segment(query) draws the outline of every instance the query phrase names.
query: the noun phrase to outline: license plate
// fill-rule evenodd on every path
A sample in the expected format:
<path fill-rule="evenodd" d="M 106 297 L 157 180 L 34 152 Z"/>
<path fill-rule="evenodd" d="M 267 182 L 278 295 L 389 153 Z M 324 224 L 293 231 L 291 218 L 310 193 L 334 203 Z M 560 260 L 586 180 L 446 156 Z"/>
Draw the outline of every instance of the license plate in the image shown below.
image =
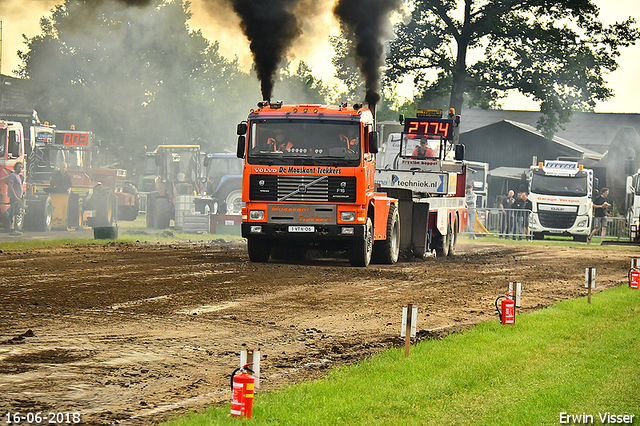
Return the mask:
<path fill-rule="evenodd" d="M 289 226 L 287 231 L 294 233 L 294 232 L 299 233 L 310 233 L 315 232 L 315 227 L 313 226 Z"/>
<path fill-rule="evenodd" d="M 560 234 L 564 232 L 565 231 L 561 230 L 552 229 L 548 231 L 551 233 Z"/>

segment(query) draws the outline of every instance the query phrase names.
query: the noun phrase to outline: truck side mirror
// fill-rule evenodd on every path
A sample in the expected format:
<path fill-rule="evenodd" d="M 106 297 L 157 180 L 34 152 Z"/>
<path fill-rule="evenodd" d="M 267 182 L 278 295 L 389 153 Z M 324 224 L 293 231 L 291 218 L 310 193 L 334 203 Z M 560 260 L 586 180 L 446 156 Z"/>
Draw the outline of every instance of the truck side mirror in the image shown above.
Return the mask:
<path fill-rule="evenodd" d="M 237 134 L 238 136 L 245 135 L 247 132 L 248 127 L 246 122 L 242 122 L 237 125 Z"/>
<path fill-rule="evenodd" d="M 154 159 L 156 167 L 161 167 L 162 165 L 162 160 L 161 156 L 155 155 L 154 154 Z"/>
<path fill-rule="evenodd" d="M 246 141 L 246 137 L 243 135 L 239 135 L 238 137 L 237 148 L 237 152 L 236 154 L 238 158 L 244 158 Z"/>
<path fill-rule="evenodd" d="M 369 153 L 374 154 L 378 153 L 378 135 L 379 135 L 377 131 L 372 131 L 374 132 L 369 133 L 369 144 L 368 149 Z"/>
<path fill-rule="evenodd" d="M 465 154 L 465 145 L 461 144 L 457 144 L 456 146 L 455 144 L 455 157 L 454 157 L 456 161 L 460 161 L 464 160 Z"/>

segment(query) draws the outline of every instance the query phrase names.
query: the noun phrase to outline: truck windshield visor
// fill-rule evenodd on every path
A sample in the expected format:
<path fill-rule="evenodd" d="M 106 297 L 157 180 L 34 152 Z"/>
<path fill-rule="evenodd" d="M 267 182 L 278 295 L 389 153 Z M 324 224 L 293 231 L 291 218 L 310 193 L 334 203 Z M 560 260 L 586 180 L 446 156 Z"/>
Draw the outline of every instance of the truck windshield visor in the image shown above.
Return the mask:
<path fill-rule="evenodd" d="M 289 161 L 299 159 L 309 159 L 315 164 L 330 163 L 334 161 L 342 161 L 359 163 L 361 151 L 359 123 L 353 122 L 322 120 L 292 120 L 258 119 L 252 121 L 249 134 L 249 158 L 259 161 L 266 158 L 275 164 L 280 158 L 285 165 Z"/>
<path fill-rule="evenodd" d="M 531 193 L 546 195 L 569 196 L 581 197 L 588 195 L 588 183 L 587 174 L 583 172 L 579 172 L 574 176 L 550 176 L 533 173 L 531 183 Z"/>

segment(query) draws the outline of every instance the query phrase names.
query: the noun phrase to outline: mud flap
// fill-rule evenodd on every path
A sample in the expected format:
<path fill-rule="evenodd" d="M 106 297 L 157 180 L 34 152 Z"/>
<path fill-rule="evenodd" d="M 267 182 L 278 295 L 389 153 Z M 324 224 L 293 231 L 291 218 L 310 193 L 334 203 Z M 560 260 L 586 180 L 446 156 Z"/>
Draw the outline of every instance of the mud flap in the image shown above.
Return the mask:
<path fill-rule="evenodd" d="M 424 258 L 431 251 L 428 228 L 429 218 L 429 203 L 413 203 L 411 245 L 414 256 L 418 258 Z"/>

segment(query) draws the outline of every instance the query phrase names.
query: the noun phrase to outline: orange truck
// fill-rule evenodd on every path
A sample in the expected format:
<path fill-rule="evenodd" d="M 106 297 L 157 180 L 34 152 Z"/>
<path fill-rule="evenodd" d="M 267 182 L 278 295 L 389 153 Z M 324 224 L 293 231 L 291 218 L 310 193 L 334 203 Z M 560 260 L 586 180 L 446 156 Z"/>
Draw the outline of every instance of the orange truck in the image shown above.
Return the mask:
<path fill-rule="evenodd" d="M 244 159 L 242 194 L 242 236 L 247 239 L 250 261 L 265 262 L 271 257 L 299 260 L 311 249 L 346 252 L 352 266 L 367 266 L 371 261 L 390 264 L 397 262 L 401 249 L 405 248 L 420 257 L 430 252 L 430 231 L 426 225 L 439 221 L 437 229 L 460 230 L 466 223 L 466 208 L 457 208 L 449 223 L 435 216 L 431 221 L 428 203 L 414 203 L 412 189 L 391 188 L 401 197 L 408 197 L 410 208 L 405 214 L 406 201 L 389 195 L 376 182 L 375 155 L 378 151 L 378 136 L 372 111 L 357 104 L 353 106 L 286 105 L 264 101 L 237 127 L 238 139 L 237 156 Z M 448 249 L 455 238 L 446 239 Z M 452 194 L 464 197 L 464 181 L 461 194 Z"/>

